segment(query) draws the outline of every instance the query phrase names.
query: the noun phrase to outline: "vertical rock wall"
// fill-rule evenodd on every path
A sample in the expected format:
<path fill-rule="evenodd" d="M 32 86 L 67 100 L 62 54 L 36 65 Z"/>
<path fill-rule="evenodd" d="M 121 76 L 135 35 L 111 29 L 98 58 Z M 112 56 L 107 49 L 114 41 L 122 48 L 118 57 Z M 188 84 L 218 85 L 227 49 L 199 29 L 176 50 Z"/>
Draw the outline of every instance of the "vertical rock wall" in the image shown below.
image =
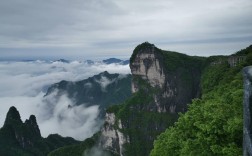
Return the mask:
<path fill-rule="evenodd" d="M 147 80 L 152 87 L 156 87 L 157 86 L 161 88 L 164 86 L 165 80 L 165 75 L 162 67 L 160 64 L 159 60 L 156 56 L 154 52 L 150 49 L 149 49 L 145 51 L 145 53 L 138 53 L 134 61 L 131 65 L 131 69 L 132 75 L 139 76 L 141 76 L 143 79 Z M 138 87 L 133 80 L 132 85 L 132 91 L 133 93 L 137 91 L 138 89 Z"/>
<path fill-rule="evenodd" d="M 132 92 L 135 93 L 139 91 L 147 96 L 142 97 L 142 95 L 136 96 L 135 103 L 124 105 L 123 109 L 118 112 L 110 113 L 107 112 L 104 125 L 101 131 L 101 139 L 99 143 L 102 148 L 119 155 L 147 155 L 153 147 L 153 142 L 157 136 L 176 120 L 178 112 L 184 112 L 187 108 L 187 104 L 190 103 L 193 98 L 198 97 L 198 92 L 200 92 L 200 85 L 201 70 L 198 65 L 194 65 L 198 60 L 192 57 L 174 52 L 166 52 L 157 48 L 152 44 L 148 43 L 144 43 L 136 47 L 131 57 L 130 67 L 132 74 Z M 174 70 L 168 70 L 169 65 L 174 66 Z M 124 115 L 117 115 L 124 112 Z M 149 115 L 156 119 L 149 118 Z M 145 100 L 144 98 L 148 99 L 149 101 Z"/>
<path fill-rule="evenodd" d="M 123 145 L 128 142 L 128 139 L 121 133 L 119 129 L 122 129 L 121 119 L 117 122 L 116 123 L 116 118 L 114 113 L 106 113 L 105 118 L 105 123 L 101 131 L 102 134 L 101 135 L 100 141 L 99 143 L 102 148 L 105 149 L 109 150 L 121 156 L 123 155 L 123 151 L 124 151 Z"/>
<path fill-rule="evenodd" d="M 252 115 L 252 66 L 251 66 L 244 68 L 243 72 L 244 78 L 244 104 L 243 108 L 244 114 L 244 119 L 243 136 L 243 155 L 246 156 L 252 156 L 252 121 L 251 123 Z"/>

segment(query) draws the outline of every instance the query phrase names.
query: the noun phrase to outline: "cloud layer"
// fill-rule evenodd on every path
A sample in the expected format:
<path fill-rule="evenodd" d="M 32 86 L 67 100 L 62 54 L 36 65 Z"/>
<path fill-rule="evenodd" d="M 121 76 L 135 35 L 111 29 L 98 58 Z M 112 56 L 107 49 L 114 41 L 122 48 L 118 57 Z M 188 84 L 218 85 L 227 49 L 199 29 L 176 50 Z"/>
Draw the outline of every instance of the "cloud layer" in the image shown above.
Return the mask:
<path fill-rule="evenodd" d="M 97 55 L 124 55 L 129 56 L 135 46 L 145 41 L 151 42 L 157 45 L 161 48 L 180 51 L 185 53 L 201 55 L 210 55 L 214 52 L 224 54 L 236 51 L 249 45 L 252 41 L 252 24 L 251 20 L 252 8 L 252 0 L 193 0 L 189 1 L 185 0 L 158 0 L 154 1 L 148 0 L 129 0 L 125 1 L 107 0 L 77 0 L 73 1 L 63 0 L 40 1 L 24 0 L 10 0 L 6 1 L 2 0 L 0 8 L 0 51 L 2 55 L 7 57 L 28 56 L 54 56 L 61 55 L 70 57 L 79 56 L 91 56 L 90 53 Z"/>
<path fill-rule="evenodd" d="M 62 80 L 75 81 L 85 79 L 106 70 L 111 73 L 120 73 L 127 74 L 131 72 L 128 66 L 112 64 L 109 65 L 101 64 L 88 65 L 82 62 L 74 61 L 70 63 L 53 62 L 37 61 L 33 61 L 31 62 L 0 62 L 0 126 L 2 126 L 6 116 L 6 114 L 10 106 L 16 106 L 20 113 L 23 121 L 28 118 L 32 114 L 36 115 L 41 132 L 41 133 L 45 138 L 49 134 L 54 133 L 58 133 L 63 136 L 70 136 L 80 140 L 91 136 L 94 132 L 98 131 L 102 123 L 97 117 L 99 112 L 98 106 L 86 107 L 85 105 L 74 106 L 71 100 L 64 95 L 58 100 L 56 100 L 52 93 L 49 97 L 44 98 L 45 92 L 48 86 Z"/>

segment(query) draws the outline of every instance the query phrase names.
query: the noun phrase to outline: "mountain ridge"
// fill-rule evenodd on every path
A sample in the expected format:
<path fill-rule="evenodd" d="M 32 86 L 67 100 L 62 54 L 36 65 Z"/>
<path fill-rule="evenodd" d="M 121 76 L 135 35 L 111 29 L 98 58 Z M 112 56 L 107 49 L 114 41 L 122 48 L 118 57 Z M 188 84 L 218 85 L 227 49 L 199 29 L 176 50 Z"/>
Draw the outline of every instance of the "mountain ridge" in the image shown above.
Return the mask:
<path fill-rule="evenodd" d="M 83 104 L 87 107 L 94 105 L 99 105 L 101 112 L 104 116 L 105 110 L 108 106 L 118 104 L 122 102 L 126 99 L 131 96 L 131 74 L 111 74 L 105 71 L 98 74 L 83 80 L 78 81 L 74 82 L 68 81 L 63 80 L 50 86 L 47 91 L 44 97 L 45 99 L 52 94 L 56 92 L 55 97 L 56 99 L 63 95 L 67 95 L 69 99 L 73 100 L 73 106 L 77 105 L 81 105 Z"/>
<path fill-rule="evenodd" d="M 32 156 L 43 156 L 47 154 L 51 151 L 60 147 L 68 145 L 75 144 L 80 143 L 72 138 L 68 137 L 65 138 L 58 135 L 52 134 L 45 138 L 41 136 L 39 127 L 37 123 L 35 115 L 31 115 L 29 119 L 28 119 L 24 122 L 20 119 L 20 115 L 17 109 L 13 106 L 11 106 L 7 114 L 5 122 L 3 126 L 0 130 L 0 155 L 9 156 L 19 155 Z"/>
<path fill-rule="evenodd" d="M 240 57 L 239 54 L 241 53 L 230 56 L 199 57 L 182 54 L 175 52 L 164 51 L 157 48 L 152 44 L 146 42 L 137 46 L 133 52 L 130 61 L 130 65 L 132 73 L 132 86 L 133 96 L 127 100 L 120 106 L 112 106 L 107 111 L 105 123 L 102 132 L 100 145 L 105 149 L 107 149 L 119 155 L 148 155 L 153 146 L 153 142 L 165 129 L 174 124 L 174 123 L 178 118 L 178 114 L 187 112 L 188 104 L 192 103 L 194 98 L 200 98 L 208 92 L 218 86 L 219 78 L 224 77 L 220 75 L 216 76 L 211 70 L 205 70 L 210 68 L 215 70 L 219 68 L 223 70 L 223 74 L 228 71 L 236 73 L 251 62 L 251 46 L 245 49 L 247 52 L 245 57 Z M 241 148 L 239 139 L 234 143 L 237 143 L 237 152 Z M 237 114 L 240 114 L 240 109 L 237 109 Z M 238 128 L 236 132 L 242 130 Z M 223 75 L 228 79 L 227 75 Z M 242 82 L 240 80 L 235 83 Z M 238 98 L 241 100 L 242 96 Z M 213 80 L 211 82 L 207 80 Z M 237 139 L 236 137 L 231 139 Z"/>

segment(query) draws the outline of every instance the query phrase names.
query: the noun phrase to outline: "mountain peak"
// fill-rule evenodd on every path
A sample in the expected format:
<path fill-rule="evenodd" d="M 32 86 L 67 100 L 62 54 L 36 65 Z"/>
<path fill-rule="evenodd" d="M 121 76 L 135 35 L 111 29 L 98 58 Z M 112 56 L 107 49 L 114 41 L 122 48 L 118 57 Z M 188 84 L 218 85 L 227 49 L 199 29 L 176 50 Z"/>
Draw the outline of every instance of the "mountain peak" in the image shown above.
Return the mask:
<path fill-rule="evenodd" d="M 56 62 L 69 63 L 69 61 L 64 59 L 60 59 L 56 61 L 54 62 Z"/>
<path fill-rule="evenodd" d="M 106 64 L 118 63 L 121 63 L 122 61 L 122 60 L 115 58 L 110 58 L 102 61 Z"/>
<path fill-rule="evenodd" d="M 130 63 L 132 63 L 134 59 L 135 59 L 137 54 L 142 52 L 149 53 L 154 53 L 158 48 L 155 47 L 155 45 L 148 42 L 144 42 L 144 43 L 138 45 L 134 50 L 132 55 L 130 59 Z"/>
<path fill-rule="evenodd" d="M 32 133 L 34 137 L 42 138 L 41 137 L 41 135 L 39 127 L 37 123 L 35 115 L 31 115 L 29 118 L 29 120 L 26 120 L 25 123 L 27 127 L 29 127 L 30 132 Z"/>
<path fill-rule="evenodd" d="M 101 61 L 106 64 L 116 64 L 125 65 L 129 64 L 129 60 L 123 60 L 115 58 L 111 58 Z"/>
<path fill-rule="evenodd" d="M 18 124 L 22 123 L 22 121 L 19 113 L 17 109 L 15 109 L 17 108 L 13 106 L 11 107 L 10 108 L 6 116 L 6 119 L 4 125 L 13 124 Z"/>
<path fill-rule="evenodd" d="M 31 123 L 32 124 L 36 124 L 37 126 L 37 123 L 35 115 L 31 115 L 29 118 L 29 120 Z"/>
<path fill-rule="evenodd" d="M 104 76 L 109 75 L 109 72 L 107 71 L 103 71 L 105 72 L 100 73 L 100 75 L 106 75 Z"/>

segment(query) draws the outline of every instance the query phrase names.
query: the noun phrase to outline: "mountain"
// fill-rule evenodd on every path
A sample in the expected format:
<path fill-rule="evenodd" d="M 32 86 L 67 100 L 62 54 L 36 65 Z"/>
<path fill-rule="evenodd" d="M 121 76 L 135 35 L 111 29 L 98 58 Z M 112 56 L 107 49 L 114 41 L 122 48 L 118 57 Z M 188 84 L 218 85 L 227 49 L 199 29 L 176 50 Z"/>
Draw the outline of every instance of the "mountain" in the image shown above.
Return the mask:
<path fill-rule="evenodd" d="M 108 149 L 120 155 L 148 155 L 153 146 L 153 142 L 156 137 L 168 127 L 172 125 L 178 119 L 178 112 L 185 112 L 187 109 L 187 104 L 190 103 L 193 98 L 199 97 L 201 93 L 200 82 L 200 78 L 205 58 L 188 56 L 180 53 L 164 51 L 157 48 L 152 44 L 146 42 L 136 47 L 130 59 L 130 66 L 132 74 L 132 86 L 133 96 L 127 100 L 120 106 L 111 107 L 107 111 L 105 125 L 102 130 L 101 142 L 100 143 L 103 148 Z M 114 133 L 116 135 L 110 135 Z"/>
<path fill-rule="evenodd" d="M 69 60 L 62 59 L 60 59 L 52 62 L 56 62 L 67 63 L 71 63 L 70 62 Z"/>
<path fill-rule="evenodd" d="M 122 60 L 115 58 L 111 58 L 101 61 L 106 64 L 118 64 L 125 65 L 129 64 L 129 60 Z"/>
<path fill-rule="evenodd" d="M 136 47 L 130 59 L 130 66 L 132 74 L 132 96 L 120 104 L 111 106 L 106 110 L 105 121 L 98 138 L 94 144 L 106 151 L 111 151 L 114 155 L 137 156 L 142 156 L 151 155 L 155 156 L 168 155 L 242 155 L 242 114 L 243 86 L 241 70 L 244 67 L 252 64 L 252 46 L 242 50 L 230 56 L 220 56 L 202 57 L 192 56 L 170 51 L 166 51 L 159 49 L 152 44 L 146 42 Z M 64 155 L 64 153 L 69 147 L 63 147 L 53 152 L 50 156 Z M 86 150 L 91 147 L 80 148 L 82 145 L 78 145 L 72 148 L 73 152 L 79 149 Z M 248 148 L 251 144 L 246 144 Z"/>
<path fill-rule="evenodd" d="M 152 44 L 146 42 L 136 47 L 130 59 L 130 66 L 132 74 L 132 86 L 133 96 L 120 105 L 112 106 L 107 110 L 105 123 L 101 131 L 100 146 L 117 154 L 122 155 L 138 156 L 143 155 L 149 155 L 154 143 L 154 149 L 150 155 L 237 155 L 241 155 L 242 151 L 242 84 L 242 78 L 241 71 L 244 66 L 251 65 L 252 59 L 252 49 L 249 47 L 244 50 L 246 55 L 239 55 L 241 52 L 235 55 L 229 56 L 220 56 L 204 57 L 188 56 L 184 54 L 159 49 Z M 187 105 L 191 103 L 189 110 Z M 168 128 L 174 124 L 174 128 Z"/>
<path fill-rule="evenodd" d="M 65 138 L 60 136 L 56 134 L 49 135 L 47 138 L 42 138 L 40 132 L 40 130 L 38 126 L 36 121 L 36 117 L 33 115 L 29 116 L 31 117 L 23 123 L 20 117 L 20 115 L 16 108 L 12 106 L 9 110 L 7 114 L 6 119 L 3 126 L 0 130 L 0 155 L 7 156 L 23 155 L 28 156 L 42 156 L 46 155 L 51 151 L 58 148 L 63 146 L 76 144 L 80 142 L 75 140 L 74 139 L 69 137 Z"/>
<path fill-rule="evenodd" d="M 99 74 L 84 80 L 78 81 L 76 82 L 64 81 L 54 84 L 48 88 L 45 98 L 48 96 L 52 95 L 56 97 L 56 99 L 63 95 L 67 95 L 74 103 L 74 105 L 78 105 L 85 104 L 85 106 L 99 105 L 100 109 L 101 109 L 103 114 L 105 113 L 105 110 L 108 106 L 118 104 L 122 102 L 126 99 L 131 96 L 131 75 L 111 74 L 106 71 Z"/>
<path fill-rule="evenodd" d="M 84 63 L 90 65 L 96 64 L 95 63 L 95 62 L 91 60 L 85 60 Z"/>

